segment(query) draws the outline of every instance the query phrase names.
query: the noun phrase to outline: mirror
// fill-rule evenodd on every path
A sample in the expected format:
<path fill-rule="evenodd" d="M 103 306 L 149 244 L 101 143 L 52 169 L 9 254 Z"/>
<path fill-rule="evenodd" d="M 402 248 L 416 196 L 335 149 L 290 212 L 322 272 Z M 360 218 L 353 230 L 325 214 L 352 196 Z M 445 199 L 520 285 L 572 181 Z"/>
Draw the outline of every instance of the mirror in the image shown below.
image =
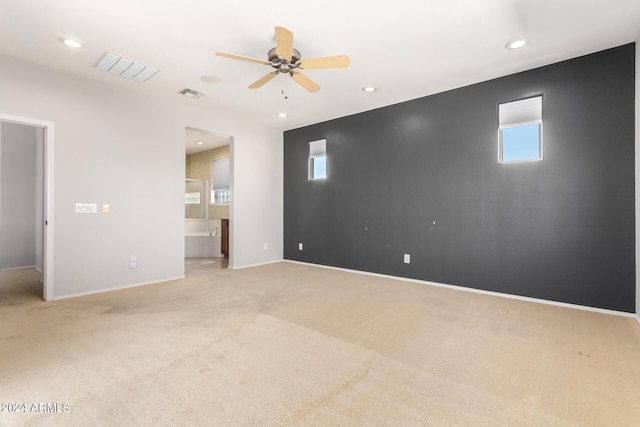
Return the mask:
<path fill-rule="evenodd" d="M 208 185 L 207 181 L 190 179 L 186 179 L 185 188 L 185 219 L 207 219 L 208 203 L 207 197 L 208 191 Z"/>

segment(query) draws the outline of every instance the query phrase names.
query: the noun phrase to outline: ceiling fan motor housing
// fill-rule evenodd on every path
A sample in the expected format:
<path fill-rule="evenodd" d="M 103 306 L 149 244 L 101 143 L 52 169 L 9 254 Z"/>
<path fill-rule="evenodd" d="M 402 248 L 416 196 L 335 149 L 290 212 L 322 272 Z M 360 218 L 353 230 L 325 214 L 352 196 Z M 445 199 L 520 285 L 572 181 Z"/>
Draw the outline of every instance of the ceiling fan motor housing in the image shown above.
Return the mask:
<path fill-rule="evenodd" d="M 292 48 L 292 56 L 291 61 L 284 59 L 280 58 L 277 54 L 277 48 L 273 47 L 268 53 L 268 61 L 271 62 L 271 66 L 277 70 L 281 73 L 290 73 L 297 68 L 296 63 L 300 60 L 301 56 L 298 50 Z"/>

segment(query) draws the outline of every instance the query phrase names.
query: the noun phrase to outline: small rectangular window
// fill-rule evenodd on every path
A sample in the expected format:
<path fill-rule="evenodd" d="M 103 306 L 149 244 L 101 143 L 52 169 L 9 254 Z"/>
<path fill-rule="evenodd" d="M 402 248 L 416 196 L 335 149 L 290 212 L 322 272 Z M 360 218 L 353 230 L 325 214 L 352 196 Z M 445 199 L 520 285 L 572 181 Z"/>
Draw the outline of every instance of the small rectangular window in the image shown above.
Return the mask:
<path fill-rule="evenodd" d="M 217 205 L 223 205 L 230 204 L 230 192 L 228 188 L 224 188 L 226 189 L 217 189 L 212 191 L 212 204 Z"/>
<path fill-rule="evenodd" d="M 314 180 L 319 179 L 326 179 L 326 158 L 325 154 L 320 156 L 315 156 L 311 158 L 312 168 L 311 166 L 312 172 L 312 178 L 310 178 Z"/>
<path fill-rule="evenodd" d="M 499 163 L 506 163 L 542 160 L 542 96 L 501 104 L 499 106 Z"/>
<path fill-rule="evenodd" d="M 189 193 L 185 193 L 185 204 L 201 204 L 200 199 L 201 193 L 199 192 L 191 192 Z"/>
<path fill-rule="evenodd" d="M 229 177 L 230 170 L 229 165 L 229 159 L 222 159 L 222 160 L 211 161 L 211 204 L 218 205 L 226 205 L 230 204 Z"/>
<path fill-rule="evenodd" d="M 327 178 L 327 167 L 326 144 L 326 140 L 317 140 L 309 143 L 309 180 L 322 180 Z"/>

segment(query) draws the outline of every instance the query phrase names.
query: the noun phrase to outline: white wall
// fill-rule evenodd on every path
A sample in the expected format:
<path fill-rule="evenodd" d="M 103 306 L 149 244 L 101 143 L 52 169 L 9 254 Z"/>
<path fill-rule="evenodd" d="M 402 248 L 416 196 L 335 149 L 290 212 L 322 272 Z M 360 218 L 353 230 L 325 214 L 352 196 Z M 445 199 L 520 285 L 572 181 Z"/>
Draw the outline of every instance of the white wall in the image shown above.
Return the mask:
<path fill-rule="evenodd" d="M 2 200 L 0 211 L 0 268 L 9 268 L 30 267 L 36 265 L 36 247 L 34 243 L 36 238 L 35 228 L 36 214 L 36 133 L 35 128 L 11 123 L 0 123 L 0 163 L 0 196 Z"/>
<path fill-rule="evenodd" d="M 233 135 L 234 145 L 232 187 L 234 197 L 232 263 L 234 267 L 282 260 L 282 132 L 251 126 L 241 119 L 198 107 L 197 100 L 189 104 L 180 99 L 175 102 L 164 98 L 152 98 L 59 71 L 0 55 L 0 113 L 51 121 L 55 124 L 54 182 L 54 298 L 94 292 L 181 277 L 184 273 L 184 230 L 185 126 Z M 110 204 L 110 214 L 74 214 L 75 202 Z M 128 258 L 137 256 L 138 269 L 128 269 Z M 269 243 L 269 251 L 263 250 L 263 243 Z"/>
<path fill-rule="evenodd" d="M 230 227 L 230 245 L 231 249 L 230 268 L 238 268 L 261 264 L 273 259 L 283 259 L 283 168 L 282 133 L 273 136 L 279 140 L 277 151 L 272 144 L 244 144 L 238 138 L 234 138 L 230 148 L 230 155 L 233 160 L 231 172 L 232 203 L 230 209 L 231 222 Z M 265 243 L 268 249 L 264 249 Z"/>

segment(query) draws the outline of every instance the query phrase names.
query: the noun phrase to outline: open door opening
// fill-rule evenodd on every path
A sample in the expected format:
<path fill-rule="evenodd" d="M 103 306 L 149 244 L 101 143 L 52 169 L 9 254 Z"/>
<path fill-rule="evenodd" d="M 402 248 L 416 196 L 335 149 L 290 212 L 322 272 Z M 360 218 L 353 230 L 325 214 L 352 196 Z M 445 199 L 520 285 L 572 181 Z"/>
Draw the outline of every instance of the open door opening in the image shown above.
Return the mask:
<path fill-rule="evenodd" d="M 33 268 L 40 273 L 42 285 L 42 297 L 45 301 L 54 299 L 53 277 L 53 123 L 36 119 L 14 116 L 0 113 L 0 173 L 2 177 L 0 188 L 0 232 L 4 233 L 2 244 L 11 245 L 2 251 L 4 255 L 0 260 L 0 269 L 6 270 L 26 268 Z"/>
<path fill-rule="evenodd" d="M 232 138 L 218 133 L 187 127 L 185 131 L 186 178 L 185 195 L 185 263 L 187 274 L 192 268 L 225 269 L 229 267 L 231 255 L 229 226 L 232 202 L 231 191 L 231 148 Z"/>

